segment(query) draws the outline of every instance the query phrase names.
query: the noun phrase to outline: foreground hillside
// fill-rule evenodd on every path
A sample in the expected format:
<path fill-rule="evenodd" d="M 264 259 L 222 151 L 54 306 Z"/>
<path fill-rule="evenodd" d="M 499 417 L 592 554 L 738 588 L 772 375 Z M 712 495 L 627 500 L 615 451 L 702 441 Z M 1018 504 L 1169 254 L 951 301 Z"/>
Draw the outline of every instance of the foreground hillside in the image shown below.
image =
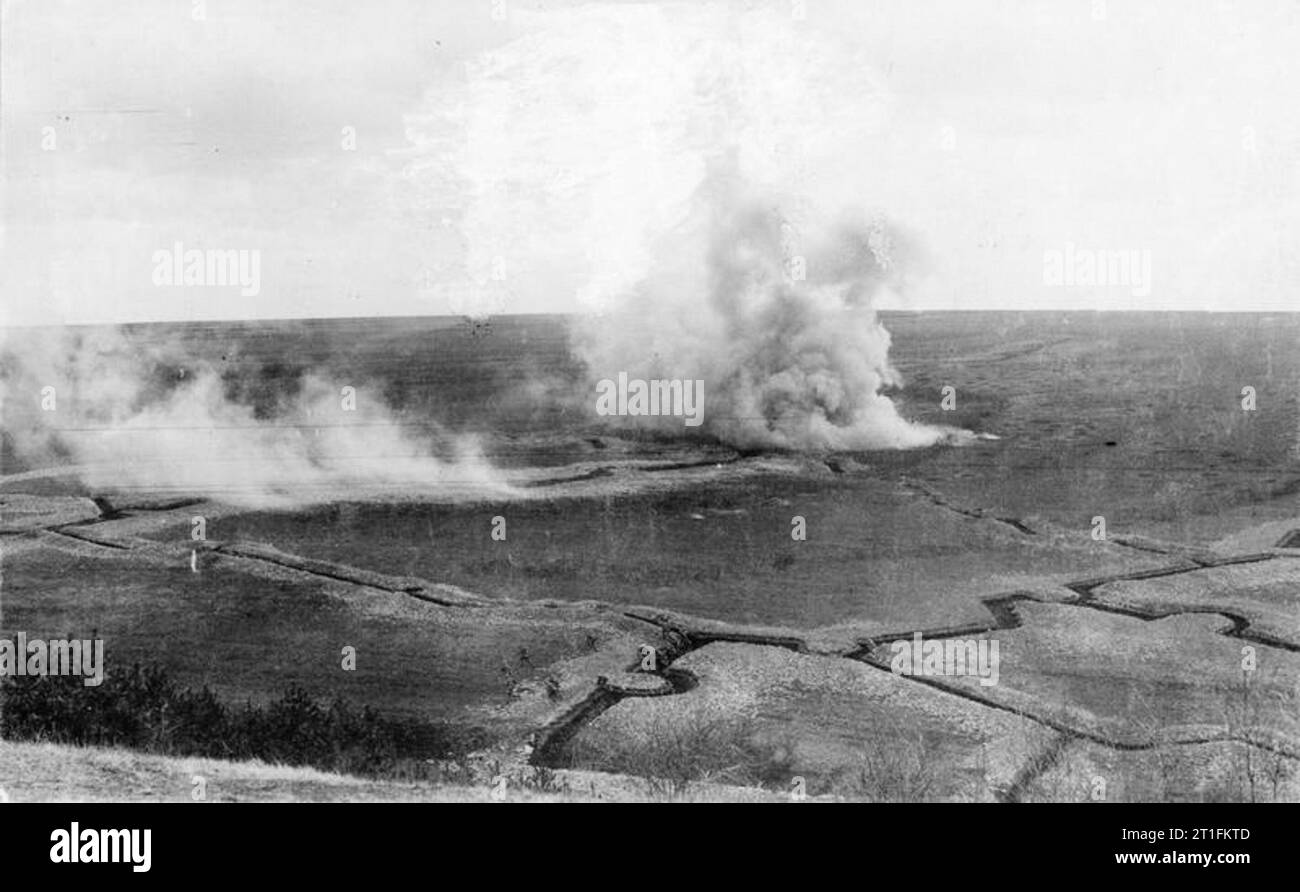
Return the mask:
<path fill-rule="evenodd" d="M 121 750 L 0 741 L 0 801 L 18 802 L 99 801 L 195 801 L 196 777 L 205 780 L 205 802 L 349 801 L 517 802 L 661 800 L 667 798 L 734 801 L 775 800 L 781 798 L 756 790 L 705 784 L 674 797 L 647 789 L 638 779 L 587 772 L 561 772 L 538 779 L 529 777 L 502 785 L 375 781 L 304 768 L 269 765 L 263 763 L 162 757 Z M 554 788 L 548 791 L 536 788 L 541 783 Z"/>

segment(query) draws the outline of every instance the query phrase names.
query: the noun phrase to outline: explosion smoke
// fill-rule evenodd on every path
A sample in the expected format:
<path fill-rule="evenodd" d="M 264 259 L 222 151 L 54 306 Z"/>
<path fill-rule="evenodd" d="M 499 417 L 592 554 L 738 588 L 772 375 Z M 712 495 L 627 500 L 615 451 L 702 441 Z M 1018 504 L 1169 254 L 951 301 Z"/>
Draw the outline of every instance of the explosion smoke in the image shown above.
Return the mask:
<path fill-rule="evenodd" d="M 275 383 L 277 398 L 270 409 L 243 398 L 211 365 L 166 342 L 137 343 L 115 328 L 12 330 L 0 349 L 0 404 L 4 409 L 4 449 L 24 470 L 0 480 L 74 474 L 92 490 L 202 495 L 245 506 L 279 507 L 363 496 L 375 489 L 413 494 L 500 494 L 508 492 L 468 438 L 442 438 L 448 457 L 436 458 L 433 444 L 416 438 L 380 403 L 359 387 L 354 409 L 345 409 L 342 388 L 313 373 Z"/>
<path fill-rule="evenodd" d="M 903 383 L 888 361 L 889 335 L 876 318 L 871 301 L 898 280 L 900 267 L 916 253 L 906 234 L 885 224 L 845 219 L 804 240 L 806 254 L 794 254 L 789 244 L 790 225 L 773 207 L 743 195 L 743 185 L 725 171 L 703 183 L 693 214 L 659 243 L 656 269 L 612 311 L 580 320 L 576 342 L 596 378 L 624 368 L 635 378 L 698 378 L 706 382 L 705 430 L 722 440 L 744 447 L 770 446 L 801 449 L 907 448 L 932 444 L 953 431 L 906 422 L 882 389 Z M 806 280 L 796 280 L 791 271 L 806 269 Z M 657 419 L 665 429 L 674 419 Z"/>
<path fill-rule="evenodd" d="M 483 293 L 482 312 L 501 310 L 490 268 L 508 266 L 519 277 L 563 265 L 577 280 L 577 298 L 588 310 L 575 322 L 574 343 L 594 382 L 625 372 L 637 378 L 702 379 L 705 383 L 704 431 L 737 445 L 797 448 L 908 448 L 933 443 L 955 432 L 906 422 L 882 390 L 902 382 L 888 361 L 889 337 L 872 308 L 881 293 L 904 287 L 920 253 L 902 229 L 860 206 L 828 213 L 826 198 L 857 198 L 835 177 L 850 165 L 869 165 L 870 142 L 883 138 L 888 99 L 861 58 L 773 10 L 688 6 L 592 6 L 515 18 L 525 33 L 468 66 L 466 81 L 437 86 L 407 126 L 416 149 L 407 174 L 426 205 L 446 207 L 469 200 L 455 216 L 467 246 L 464 279 Z"/>

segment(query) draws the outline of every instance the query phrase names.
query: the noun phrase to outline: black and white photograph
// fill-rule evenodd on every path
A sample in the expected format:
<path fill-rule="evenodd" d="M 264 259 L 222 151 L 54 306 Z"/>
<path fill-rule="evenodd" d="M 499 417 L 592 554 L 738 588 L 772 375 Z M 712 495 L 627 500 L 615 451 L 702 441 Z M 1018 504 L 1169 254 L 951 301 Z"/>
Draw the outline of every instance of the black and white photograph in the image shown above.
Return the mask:
<path fill-rule="evenodd" d="M 0 805 L 157 803 L 153 840 L 175 812 L 229 803 L 389 803 L 877 804 L 876 816 L 912 803 L 1057 804 L 1263 804 L 1300 802 L 1300 4 L 1267 0 L 724 0 L 640 3 L 545 0 L 123 0 L 5 0 L 0 28 L 3 221 L 0 302 Z M 1250 862 L 1249 830 L 1208 821 L 1118 829 L 1096 858 L 1114 863 L 1179 842 L 1174 864 Z M 50 832 L 41 861 L 149 863 L 149 835 L 80 822 Z"/>

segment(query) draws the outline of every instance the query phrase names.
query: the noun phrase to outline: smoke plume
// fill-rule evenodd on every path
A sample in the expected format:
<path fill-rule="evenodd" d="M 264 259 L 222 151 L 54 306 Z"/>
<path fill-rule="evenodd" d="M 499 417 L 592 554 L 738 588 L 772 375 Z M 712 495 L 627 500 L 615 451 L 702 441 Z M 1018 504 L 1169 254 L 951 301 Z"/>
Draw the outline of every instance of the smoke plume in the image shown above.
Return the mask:
<path fill-rule="evenodd" d="M 470 64 L 464 80 L 436 86 L 406 128 L 416 148 L 408 170 L 413 188 L 429 206 L 449 207 L 466 245 L 463 277 L 469 292 L 483 294 L 483 312 L 500 310 L 501 270 L 511 270 L 505 285 L 536 277 L 569 284 L 584 309 L 574 326 L 574 343 L 594 382 L 626 372 L 630 378 L 703 380 L 705 432 L 737 445 L 797 448 L 905 448 L 935 443 L 954 432 L 905 421 L 883 391 L 902 382 L 888 360 L 889 337 L 872 308 L 883 294 L 904 289 L 920 267 L 915 239 L 869 204 L 872 143 L 887 139 L 890 99 L 863 58 L 782 10 L 692 5 L 594 6 L 514 17 L 520 35 Z M 681 431 L 680 417 L 657 421 Z M 647 418 L 605 419 L 643 425 Z"/>
<path fill-rule="evenodd" d="M 440 436 L 422 423 L 419 436 L 393 416 L 373 391 L 332 380 L 317 372 L 277 375 L 255 397 L 244 378 L 221 373 L 216 366 L 157 333 L 148 340 L 129 338 L 117 327 L 10 330 L 0 349 L 0 404 L 4 408 L 3 445 L 8 467 L 0 482 L 72 474 L 94 492 L 198 495 L 251 507 L 280 507 L 384 493 L 456 495 L 506 492 L 469 438 Z"/>
<path fill-rule="evenodd" d="M 777 207 L 745 193 L 744 184 L 726 170 L 712 174 L 700 188 L 692 214 L 658 243 L 654 270 L 612 309 L 579 321 L 576 342 L 595 378 L 610 377 L 625 369 L 631 379 L 702 379 L 705 393 L 704 430 L 738 446 L 813 449 L 907 448 L 935 443 L 946 431 L 906 422 L 882 390 L 903 383 L 888 361 L 890 337 L 875 315 L 871 302 L 884 290 L 894 286 L 917 251 L 907 234 L 882 222 L 849 217 L 838 219 L 816 231 L 796 233 Z M 653 420 L 662 429 L 681 428 L 680 420 L 668 417 Z"/>

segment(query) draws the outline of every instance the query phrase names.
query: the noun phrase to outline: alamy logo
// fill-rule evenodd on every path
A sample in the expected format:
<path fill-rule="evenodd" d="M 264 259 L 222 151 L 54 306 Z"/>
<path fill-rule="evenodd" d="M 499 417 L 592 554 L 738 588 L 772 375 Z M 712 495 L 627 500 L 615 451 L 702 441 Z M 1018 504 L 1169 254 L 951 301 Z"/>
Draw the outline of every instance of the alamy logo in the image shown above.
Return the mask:
<path fill-rule="evenodd" d="M 99 686 L 104 679 L 104 643 L 102 639 L 86 640 L 56 640 L 28 639 L 25 633 L 19 632 L 14 640 L 0 637 L 0 676 L 42 676 L 61 675 L 82 676 L 84 686 Z"/>
<path fill-rule="evenodd" d="M 894 653 L 890 667 L 895 674 L 924 676 L 978 676 L 980 686 L 997 685 L 999 674 L 999 642 L 995 639 L 938 639 L 924 640 L 918 631 L 910 641 L 905 639 L 892 642 L 890 646 Z"/>
<path fill-rule="evenodd" d="M 596 386 L 597 395 L 595 408 L 598 415 L 645 416 L 671 415 L 684 417 L 684 424 L 690 428 L 702 424 L 704 380 L 658 379 L 629 379 L 626 372 L 619 372 L 616 382 L 610 379 L 601 379 Z"/>
<path fill-rule="evenodd" d="M 260 294 L 260 251 L 255 249 L 202 250 L 194 249 L 185 250 L 182 242 L 176 242 L 171 250 L 161 249 L 154 252 L 152 281 L 155 286 L 187 286 L 202 287 L 239 286 L 241 295 L 247 297 Z"/>
<path fill-rule="evenodd" d="M 50 840 L 54 843 L 50 851 L 50 860 L 54 863 L 132 863 L 134 872 L 149 872 L 151 865 L 151 830 L 119 829 L 80 829 L 78 822 L 72 822 L 68 830 L 58 829 L 51 833 Z"/>
<path fill-rule="evenodd" d="M 1063 250 L 1053 249 L 1044 252 L 1044 285 L 1054 287 L 1128 287 L 1134 297 L 1148 297 L 1152 290 L 1152 259 L 1150 250 L 1091 250 L 1077 247 L 1068 241 Z"/>

